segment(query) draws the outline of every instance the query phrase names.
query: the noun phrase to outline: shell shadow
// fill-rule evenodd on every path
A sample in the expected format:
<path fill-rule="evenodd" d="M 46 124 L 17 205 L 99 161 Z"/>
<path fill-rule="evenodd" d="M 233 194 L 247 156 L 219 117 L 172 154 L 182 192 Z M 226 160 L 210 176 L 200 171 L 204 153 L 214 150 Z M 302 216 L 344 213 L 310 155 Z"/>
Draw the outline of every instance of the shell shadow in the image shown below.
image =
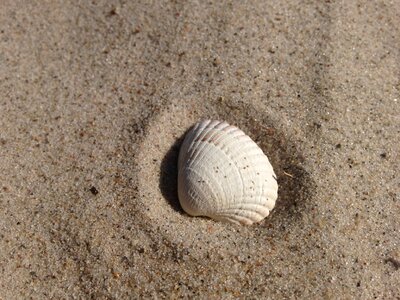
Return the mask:
<path fill-rule="evenodd" d="M 184 212 L 179 202 L 177 188 L 178 166 L 178 160 L 180 147 L 186 134 L 190 129 L 190 127 L 186 132 L 179 137 L 169 149 L 163 158 L 161 162 L 160 168 L 159 187 L 162 194 L 167 201 L 174 210 L 178 212 L 183 214 Z"/>

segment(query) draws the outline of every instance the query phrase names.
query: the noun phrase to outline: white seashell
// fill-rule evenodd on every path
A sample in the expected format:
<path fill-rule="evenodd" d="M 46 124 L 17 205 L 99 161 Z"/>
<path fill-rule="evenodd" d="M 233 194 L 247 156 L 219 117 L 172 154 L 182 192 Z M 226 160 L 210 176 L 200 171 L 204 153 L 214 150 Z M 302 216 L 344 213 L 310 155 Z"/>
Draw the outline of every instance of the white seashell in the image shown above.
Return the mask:
<path fill-rule="evenodd" d="M 274 207 L 277 196 L 278 186 L 275 173 L 267 157 L 253 140 L 239 129 L 224 122 L 207 120 L 198 123 L 188 132 L 180 149 L 178 165 L 178 195 L 182 208 L 189 214 L 193 216 L 206 216 L 218 220 L 249 225 L 264 219 Z"/>

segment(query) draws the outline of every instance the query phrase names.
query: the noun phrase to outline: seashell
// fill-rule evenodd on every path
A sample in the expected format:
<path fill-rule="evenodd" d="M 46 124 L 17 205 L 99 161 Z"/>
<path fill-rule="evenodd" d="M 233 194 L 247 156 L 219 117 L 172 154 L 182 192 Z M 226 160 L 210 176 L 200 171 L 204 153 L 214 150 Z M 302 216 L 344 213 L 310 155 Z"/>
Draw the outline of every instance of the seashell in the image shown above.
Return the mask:
<path fill-rule="evenodd" d="M 180 203 L 185 212 L 193 216 L 206 216 L 216 220 L 240 224 L 249 225 L 264 219 L 274 207 L 277 196 L 278 186 L 275 173 L 267 157 L 255 142 L 241 130 L 225 122 L 206 120 L 195 124 L 186 136 L 180 150 L 178 162 L 178 194 Z"/>

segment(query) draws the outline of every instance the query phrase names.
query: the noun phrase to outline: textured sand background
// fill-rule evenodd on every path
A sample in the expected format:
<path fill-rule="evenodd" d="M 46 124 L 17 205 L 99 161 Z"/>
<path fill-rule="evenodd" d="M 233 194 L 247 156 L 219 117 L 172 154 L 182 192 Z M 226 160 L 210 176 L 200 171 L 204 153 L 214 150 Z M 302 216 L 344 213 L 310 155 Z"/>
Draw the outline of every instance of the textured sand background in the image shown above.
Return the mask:
<path fill-rule="evenodd" d="M 0 5 L 0 299 L 55 299 L 66 298 L 123 299 L 134 297 L 258 298 L 349 299 L 400 299 L 400 156 L 400 1 L 19 1 L 1 0 Z M 268 155 L 278 175 L 280 187 L 276 210 L 258 226 L 246 227 L 217 223 L 207 219 L 187 217 L 180 209 L 176 194 L 176 161 L 180 141 L 186 129 L 201 117 L 224 119 L 240 127 L 259 143 Z"/>

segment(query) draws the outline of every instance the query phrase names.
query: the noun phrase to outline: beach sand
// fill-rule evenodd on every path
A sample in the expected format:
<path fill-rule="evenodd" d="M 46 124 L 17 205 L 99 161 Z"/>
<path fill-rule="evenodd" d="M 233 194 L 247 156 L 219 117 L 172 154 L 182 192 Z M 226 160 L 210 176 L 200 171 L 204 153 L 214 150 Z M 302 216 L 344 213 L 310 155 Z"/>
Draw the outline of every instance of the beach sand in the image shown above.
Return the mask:
<path fill-rule="evenodd" d="M 183 298 L 215 299 L 226 298 L 277 299 L 400 299 L 400 144 L 400 1 L 78 1 L 17 1 L 3 0 L 0 9 L 0 299 L 74 299 Z M 275 209 L 262 223 L 247 227 L 215 222 L 209 219 L 188 217 L 180 207 L 176 191 L 177 157 L 182 139 L 189 127 L 202 118 L 221 119 L 238 126 L 255 140 L 269 157 L 278 177 L 279 195 Z"/>

